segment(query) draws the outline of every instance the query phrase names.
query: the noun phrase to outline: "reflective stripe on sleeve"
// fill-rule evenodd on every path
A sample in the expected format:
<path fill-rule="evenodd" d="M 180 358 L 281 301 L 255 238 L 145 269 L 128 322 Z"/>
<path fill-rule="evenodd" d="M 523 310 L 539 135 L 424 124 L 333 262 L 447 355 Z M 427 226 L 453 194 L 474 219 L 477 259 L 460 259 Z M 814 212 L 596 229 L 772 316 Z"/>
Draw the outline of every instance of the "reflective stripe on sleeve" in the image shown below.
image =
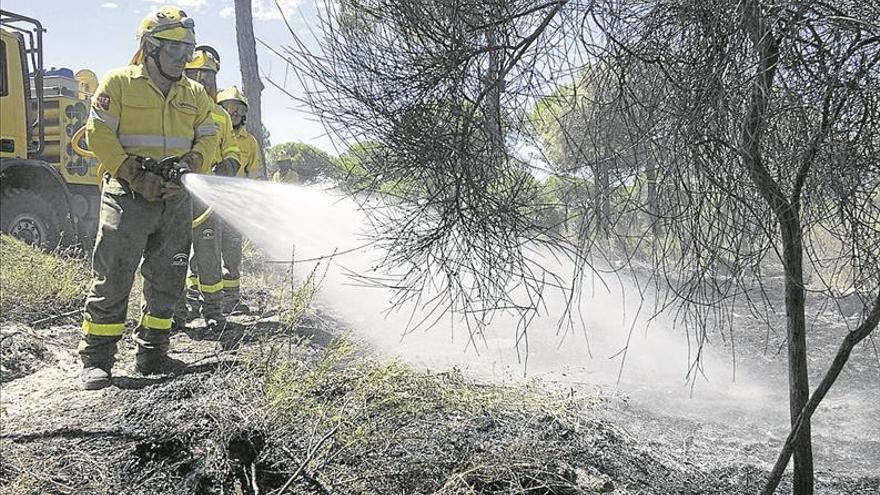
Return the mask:
<path fill-rule="evenodd" d="M 108 113 L 102 110 L 91 108 L 89 118 L 103 123 L 109 127 L 114 133 L 118 130 L 119 124 L 119 120 Z"/>
<path fill-rule="evenodd" d="M 223 123 L 227 121 L 225 114 L 218 112 L 213 112 L 212 110 L 211 115 L 213 120 L 217 123 Z"/>
<path fill-rule="evenodd" d="M 118 134 L 118 140 L 123 147 L 143 147 L 164 148 L 189 149 L 193 146 L 191 140 L 185 138 L 152 134 Z"/>
<path fill-rule="evenodd" d="M 222 281 L 224 289 L 225 288 L 236 288 L 240 287 L 240 279 L 236 278 L 237 279 L 225 279 Z"/>
<path fill-rule="evenodd" d="M 216 134 L 216 127 L 213 123 L 209 124 L 202 125 L 196 128 L 195 133 L 195 137 L 198 138 L 202 137 Z"/>
<path fill-rule="evenodd" d="M 125 325 L 124 323 L 95 323 L 84 319 L 82 328 L 85 334 L 100 336 L 120 336 L 123 334 Z"/>
<path fill-rule="evenodd" d="M 169 330 L 172 326 L 173 322 L 172 318 L 159 318 L 146 313 L 141 316 L 140 325 L 149 329 L 158 330 Z"/>
<path fill-rule="evenodd" d="M 199 282 L 199 278 L 195 276 L 192 276 L 187 278 L 187 287 L 193 289 L 197 288 L 200 284 Z"/>

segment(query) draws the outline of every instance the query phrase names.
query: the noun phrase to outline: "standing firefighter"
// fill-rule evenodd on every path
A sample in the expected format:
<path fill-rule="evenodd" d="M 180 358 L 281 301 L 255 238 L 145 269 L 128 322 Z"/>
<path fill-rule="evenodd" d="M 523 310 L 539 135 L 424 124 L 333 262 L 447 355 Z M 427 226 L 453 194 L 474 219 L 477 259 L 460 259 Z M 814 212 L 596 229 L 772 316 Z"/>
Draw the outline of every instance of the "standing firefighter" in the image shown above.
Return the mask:
<path fill-rule="evenodd" d="M 193 254 L 190 260 L 191 273 L 188 282 L 188 297 L 191 307 L 200 312 L 207 326 L 212 329 L 222 329 L 225 324 L 225 318 L 223 314 L 223 286 L 221 256 L 222 228 L 216 215 L 208 214 L 204 217 L 207 207 L 202 201 L 193 198 L 193 213 L 196 219 L 193 225 Z M 212 164 L 211 171 L 217 175 L 234 176 L 240 168 L 239 149 L 235 144 L 231 117 L 220 105 L 215 103 L 211 112 L 212 118 L 217 130 L 219 139 L 218 145 L 211 155 L 205 157 L 205 164 Z M 220 58 L 216 50 L 208 46 L 200 46 L 195 49 L 194 57 L 186 66 L 186 76 L 202 84 L 211 98 L 216 100 L 217 92 L 216 76 L 220 69 Z M 187 311 L 184 298 L 181 298 L 175 316 L 177 326 L 183 326 Z"/>
<path fill-rule="evenodd" d="M 277 169 L 272 178 L 272 182 L 277 183 L 294 183 L 298 182 L 298 174 L 292 167 L 292 163 L 291 159 L 285 158 L 277 162 Z"/>
<path fill-rule="evenodd" d="M 98 389 L 108 386 L 118 342 L 123 334 L 130 291 L 139 263 L 144 281 L 142 314 L 133 337 L 137 344 L 136 367 L 143 374 L 172 371 L 179 363 L 167 357 L 173 310 L 183 290 L 191 241 L 192 208 L 190 199 L 180 186 L 153 171 L 157 161 L 171 156 L 177 169 L 201 171 L 204 156 L 212 156 L 218 145 L 215 127 L 211 117 L 213 102 L 202 86 L 182 76 L 185 65 L 192 57 L 195 44 L 194 23 L 179 7 L 163 7 L 142 20 L 138 31 L 139 49 L 129 66 L 111 71 L 104 78 L 96 91 L 86 131 L 87 140 L 105 169 L 98 233 L 93 255 L 93 279 L 85 304 L 82 340 L 78 349 L 85 368 L 82 375 L 84 389 Z"/>
<path fill-rule="evenodd" d="M 262 164 L 259 145 L 253 135 L 246 130 L 245 123 L 248 103 L 246 97 L 236 86 L 221 90 L 216 101 L 228 112 L 232 119 L 234 140 L 239 150 L 241 161 L 241 166 L 238 171 L 237 176 L 251 178 L 262 178 Z M 242 236 L 227 224 L 224 228 L 224 233 L 222 241 L 223 275 L 225 305 L 225 312 L 229 313 L 238 312 L 248 312 L 249 308 L 240 300 L 240 273 L 242 242 Z"/>

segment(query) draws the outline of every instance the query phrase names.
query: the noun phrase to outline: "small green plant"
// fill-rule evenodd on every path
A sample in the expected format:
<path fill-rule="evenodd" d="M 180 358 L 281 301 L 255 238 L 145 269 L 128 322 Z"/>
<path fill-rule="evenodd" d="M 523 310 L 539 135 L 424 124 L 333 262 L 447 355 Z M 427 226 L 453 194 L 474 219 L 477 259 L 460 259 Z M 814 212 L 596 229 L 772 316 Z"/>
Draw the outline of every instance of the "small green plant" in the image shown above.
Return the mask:
<path fill-rule="evenodd" d="M 48 253 L 7 235 L 1 235 L 0 240 L 0 318 L 7 320 L 26 321 L 45 316 L 61 314 L 82 305 L 89 274 L 88 268 L 84 260 L 73 257 L 70 253 L 63 251 Z"/>
<path fill-rule="evenodd" d="M 244 239 L 242 245 L 242 258 L 243 262 L 258 265 L 265 262 L 267 258 L 264 252 L 260 250 L 252 240 L 248 239 Z"/>
<path fill-rule="evenodd" d="M 291 280 L 289 295 L 282 289 L 282 304 L 284 305 L 279 313 L 279 321 L 282 327 L 286 329 L 292 329 L 296 327 L 309 310 L 312 302 L 319 289 L 320 282 L 318 270 L 321 265 L 317 264 L 302 283 L 296 286 L 292 282 L 292 269 L 290 274 Z"/>

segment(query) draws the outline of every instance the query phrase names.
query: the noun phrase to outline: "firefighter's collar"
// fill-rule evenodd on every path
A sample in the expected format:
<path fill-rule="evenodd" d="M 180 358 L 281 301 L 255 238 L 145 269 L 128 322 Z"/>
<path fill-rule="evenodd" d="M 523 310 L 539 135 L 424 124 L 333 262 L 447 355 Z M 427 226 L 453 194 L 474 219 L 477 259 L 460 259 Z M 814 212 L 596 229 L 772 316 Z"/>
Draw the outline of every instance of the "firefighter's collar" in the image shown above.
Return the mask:
<path fill-rule="evenodd" d="M 146 70 L 145 65 L 142 63 L 131 66 L 132 68 L 131 74 L 133 78 L 145 78 L 153 82 Z M 172 87 L 175 85 L 187 86 L 186 77 L 182 77 L 176 81 L 172 82 Z"/>
<path fill-rule="evenodd" d="M 144 65 L 142 64 L 131 65 L 131 76 L 134 78 L 149 78 Z"/>

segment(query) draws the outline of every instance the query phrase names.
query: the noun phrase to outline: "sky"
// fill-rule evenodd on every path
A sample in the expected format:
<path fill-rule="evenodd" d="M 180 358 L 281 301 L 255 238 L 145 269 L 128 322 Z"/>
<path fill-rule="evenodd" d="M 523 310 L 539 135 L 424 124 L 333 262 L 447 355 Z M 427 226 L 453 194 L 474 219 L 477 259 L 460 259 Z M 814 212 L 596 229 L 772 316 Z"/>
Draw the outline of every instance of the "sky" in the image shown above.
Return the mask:
<path fill-rule="evenodd" d="M 136 30 L 142 18 L 159 6 L 171 4 L 182 8 L 195 20 L 197 44 L 213 45 L 222 56 L 218 83 L 221 88 L 234 84 L 241 86 L 235 31 L 233 0 L 176 0 L 125 0 L 3 0 L 2 9 L 38 19 L 46 30 L 44 37 L 44 67 L 66 67 L 75 71 L 86 68 L 92 70 L 100 77 L 109 70 L 127 64 L 136 49 Z M 273 145 L 290 141 L 302 141 L 334 154 L 339 152 L 321 124 L 309 115 L 307 109 L 264 80 L 265 89 L 262 94 L 262 117 Z M 292 44 L 292 38 L 274 0 L 252 0 L 255 37 L 276 48 Z M 315 38 L 317 15 L 315 0 L 278 0 L 292 29 L 312 47 L 317 45 Z M 292 71 L 287 69 L 286 63 L 258 43 L 257 51 L 261 74 L 296 95 L 302 95 L 303 91 Z"/>

